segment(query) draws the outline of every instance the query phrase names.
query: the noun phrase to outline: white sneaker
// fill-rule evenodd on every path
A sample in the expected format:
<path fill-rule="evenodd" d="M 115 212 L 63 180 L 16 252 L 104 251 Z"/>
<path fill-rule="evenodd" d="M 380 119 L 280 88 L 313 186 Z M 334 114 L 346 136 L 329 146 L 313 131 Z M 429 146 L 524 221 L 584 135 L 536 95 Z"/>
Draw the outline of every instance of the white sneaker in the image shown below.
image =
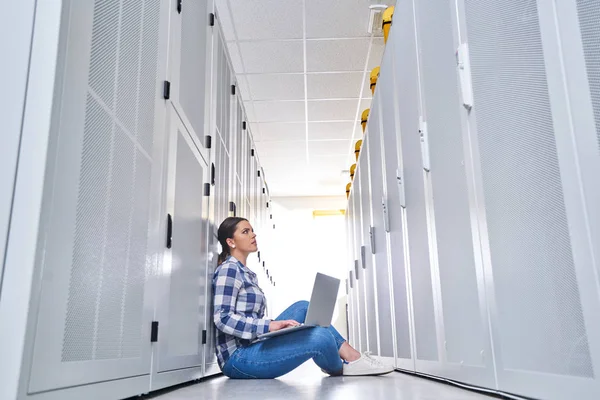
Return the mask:
<path fill-rule="evenodd" d="M 394 371 L 394 367 L 385 365 L 371 356 L 369 352 L 364 352 L 358 360 L 343 365 L 343 376 L 367 376 L 388 374 Z"/>

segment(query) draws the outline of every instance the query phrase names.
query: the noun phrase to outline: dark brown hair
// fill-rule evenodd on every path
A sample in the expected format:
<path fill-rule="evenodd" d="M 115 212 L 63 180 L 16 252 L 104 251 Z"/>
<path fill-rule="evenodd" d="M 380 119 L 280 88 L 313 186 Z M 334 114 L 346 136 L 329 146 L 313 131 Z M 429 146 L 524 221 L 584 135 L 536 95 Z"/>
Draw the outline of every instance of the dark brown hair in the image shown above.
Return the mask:
<path fill-rule="evenodd" d="M 239 223 L 243 221 L 248 221 L 247 219 L 238 217 L 227 217 L 221 224 L 218 229 L 218 240 L 222 247 L 222 251 L 219 255 L 218 260 L 219 265 L 225 261 L 227 257 L 231 255 L 229 246 L 227 243 L 227 238 L 233 238 L 236 230 Z"/>

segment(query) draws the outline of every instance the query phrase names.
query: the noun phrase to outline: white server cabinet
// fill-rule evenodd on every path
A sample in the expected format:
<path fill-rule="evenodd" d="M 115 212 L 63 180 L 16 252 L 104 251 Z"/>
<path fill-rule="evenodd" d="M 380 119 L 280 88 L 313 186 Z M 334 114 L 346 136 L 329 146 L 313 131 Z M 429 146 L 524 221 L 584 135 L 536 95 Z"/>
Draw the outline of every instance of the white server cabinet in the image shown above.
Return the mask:
<path fill-rule="evenodd" d="M 390 290 L 391 290 L 386 241 L 386 224 L 384 220 L 383 197 L 383 161 L 381 145 L 382 141 L 381 122 L 379 112 L 381 105 L 380 98 L 377 91 L 371 103 L 371 110 L 365 135 L 368 139 L 368 145 L 366 150 L 369 167 L 370 197 L 370 211 L 372 221 L 370 225 L 370 245 L 372 265 L 372 277 L 373 281 L 372 296 L 375 302 L 375 308 L 376 314 L 373 322 L 377 325 L 378 349 L 377 354 L 386 361 L 394 362 L 394 336 L 392 320 L 392 312 Z"/>
<path fill-rule="evenodd" d="M 352 242 L 350 226 L 350 203 L 348 202 L 346 207 L 344 216 L 346 233 L 346 257 L 347 255 L 346 268 L 347 302 L 347 309 L 346 316 L 347 314 L 348 335 L 347 340 L 349 344 L 353 346 L 354 340 L 353 326 L 354 323 L 352 314 L 353 314 L 353 285 L 351 266 Z"/>
<path fill-rule="evenodd" d="M 407 244 L 405 186 L 403 174 L 402 151 L 399 134 L 398 104 L 395 89 L 394 50 L 396 38 L 391 34 L 383 57 L 376 95 L 380 98 L 379 105 L 375 111 L 381 120 L 382 137 L 381 141 L 384 178 L 382 201 L 384 209 L 383 215 L 386 240 L 386 248 L 389 266 L 390 294 L 391 298 L 395 356 L 396 360 L 395 364 L 397 368 L 414 371 L 414 364 L 412 338 L 412 326 L 410 292 L 410 281 L 408 273 L 408 257 Z M 398 30 L 404 26 L 398 25 L 394 28 Z"/>
<path fill-rule="evenodd" d="M 4 260 L 14 192 L 15 178 L 22 126 L 22 119 L 24 108 L 32 40 L 35 5 L 35 1 L 24 1 L 17 4 L 5 4 L 0 19 L 0 37 L 11 39 L 0 41 L 0 53 L 6 55 L 10 61 L 0 64 L 0 75 L 7 77 L 5 90 L 11 96 L 3 96 L 0 100 L 0 109 L 2 113 L 3 126 L 2 131 L 2 147 L 0 151 L 0 200 L 0 261 L 0 291 L 1 293 Z"/>
<path fill-rule="evenodd" d="M 421 93 L 421 120 L 422 147 L 427 157 L 423 167 L 425 174 L 425 185 L 432 273 L 432 285 L 434 289 L 434 303 L 441 363 L 421 364 L 420 371 L 434 375 L 441 376 L 484 387 L 494 386 L 493 362 L 488 325 L 482 267 L 476 252 L 479 242 L 477 231 L 473 232 L 471 225 L 471 205 L 468 190 L 464 151 L 470 148 L 463 145 L 463 126 L 461 118 L 462 106 L 459 100 L 459 76 L 456 69 L 458 40 L 455 28 L 456 14 L 455 2 L 447 0 L 420 0 L 414 2 L 416 19 Z"/>
<path fill-rule="evenodd" d="M 362 353 L 368 350 L 367 337 L 367 329 L 365 317 L 366 313 L 365 288 L 365 271 L 362 267 L 362 259 L 361 255 L 362 243 L 361 203 L 361 173 L 358 167 L 355 173 L 352 193 L 352 197 L 354 204 L 354 222 L 353 226 L 354 234 L 354 249 L 356 285 L 356 293 L 358 302 L 356 320 L 358 326 L 359 336 L 359 348 Z"/>
<path fill-rule="evenodd" d="M 359 336 L 358 305 L 358 282 L 355 267 L 355 249 L 356 243 L 354 239 L 354 227 L 355 211 L 354 200 L 355 192 L 352 186 L 349 198 L 348 209 L 348 228 L 347 235 L 349 239 L 349 247 L 348 251 L 349 257 L 348 263 L 349 269 L 349 287 L 350 291 L 349 300 L 350 307 L 349 318 L 351 322 L 351 330 L 349 334 L 350 338 L 350 344 L 358 350 L 360 342 Z M 354 180 L 353 185 L 358 182 Z"/>
<path fill-rule="evenodd" d="M 469 62 L 472 93 L 462 92 L 461 101 L 473 103 L 468 118 L 479 223 L 498 387 L 502 391 L 546 399 L 596 399 L 600 393 L 597 375 L 600 365 L 600 330 L 598 286 L 599 166 L 596 95 L 598 76 L 596 53 L 598 3 L 593 1 L 535 2 L 489 2 L 459 1 L 459 30 L 464 59 Z"/>
<path fill-rule="evenodd" d="M 353 204 L 352 220 L 353 238 L 354 245 L 353 248 L 353 267 L 355 283 L 354 291 L 355 295 L 355 314 L 354 316 L 357 348 L 361 351 L 366 351 L 366 338 L 365 325 L 361 318 L 365 311 L 364 304 L 364 291 L 361 290 L 362 281 L 364 275 L 360 267 L 359 254 L 360 251 L 358 226 L 360 223 L 358 211 L 360 210 L 360 203 L 356 200 L 360 194 L 360 179 L 359 175 L 355 174 L 354 179 L 354 187 L 351 193 L 351 197 Z"/>
<path fill-rule="evenodd" d="M 216 27 L 211 24 L 211 15 L 213 11 L 213 0 L 191 1 L 179 4 L 172 0 L 170 15 L 170 34 L 169 39 L 170 51 L 167 83 L 170 87 L 164 89 L 170 92 L 168 96 L 173 104 L 178 115 L 189 130 L 203 157 L 208 160 L 208 151 L 206 137 L 209 133 L 210 123 L 210 106 L 213 99 L 210 88 L 212 75 L 211 71 L 212 59 L 210 55 Z"/>
<path fill-rule="evenodd" d="M 436 319 L 434 305 L 431 273 L 425 200 L 424 174 L 419 133 L 419 101 L 420 95 L 418 63 L 416 49 L 416 39 L 413 2 L 399 2 L 395 15 L 396 20 L 390 34 L 394 38 L 388 45 L 393 45 L 395 82 L 394 90 L 397 94 L 399 123 L 399 127 L 402 152 L 402 165 L 405 188 L 406 224 L 408 239 L 409 273 L 413 319 L 412 324 L 414 332 L 414 354 L 416 370 L 420 370 L 420 361 L 432 362 L 439 361 L 439 354 Z"/>
<path fill-rule="evenodd" d="M 216 333 L 213 318 L 213 276 L 218 263 L 218 256 L 221 250 L 218 240 L 218 229 L 223 220 L 229 216 L 233 192 L 231 186 L 234 146 L 233 138 L 238 109 L 237 98 L 234 91 L 235 83 L 223 36 L 218 16 L 215 19 L 215 26 L 212 38 L 211 81 L 211 115 L 213 115 L 210 126 L 211 138 L 211 166 L 210 183 L 211 187 L 210 206 L 209 248 L 206 272 L 206 309 L 203 333 L 204 351 L 203 376 L 207 377 L 220 372 L 217 361 L 215 343 Z"/>
<path fill-rule="evenodd" d="M 3 389 L 3 398 L 80 398 L 123 397 L 148 391 L 151 364 L 150 325 L 152 319 L 151 282 L 155 271 L 158 246 L 153 233 L 159 229 L 160 187 L 163 163 L 160 147 L 163 143 L 164 108 L 156 78 L 165 75 L 166 49 L 167 5 L 149 0 L 135 3 L 51 2 L 37 3 L 20 159 L 28 166 L 17 172 L 12 226 L 7 249 L 4 282 L 11 290 L 2 292 L 0 316 L 2 331 L 3 344 L 10 346 L 11 350 L 2 349 L 4 366 L 12 370 Z M 20 373 L 20 385 L 17 392 L 13 378 Z M 4 306 L 11 310 L 12 318 L 6 319 Z M 116 68 L 120 59 L 128 68 Z"/>
<path fill-rule="evenodd" d="M 206 160 L 202 157 L 189 129 L 182 123 L 174 108 L 169 107 L 168 117 L 169 125 L 168 161 L 165 210 L 166 226 L 163 261 L 160 267 L 156 321 L 160 324 L 157 339 L 158 353 L 154 361 L 156 374 L 152 384 L 152 390 L 202 377 L 203 351 L 202 341 L 208 304 L 206 271 L 208 259 L 208 204 L 210 185 L 210 172 Z"/>
<path fill-rule="evenodd" d="M 362 318 L 366 325 L 367 337 L 367 349 L 375 355 L 379 355 L 379 344 L 377 318 L 377 308 L 375 296 L 375 265 L 372 256 L 372 230 L 370 172 L 369 160 L 368 156 L 369 150 L 369 139 L 366 134 L 363 138 L 363 142 L 357 169 L 361 168 L 360 181 L 361 190 L 360 194 L 361 212 L 360 216 L 361 224 L 361 232 L 362 238 L 360 252 L 360 259 L 363 276 L 365 312 Z"/>

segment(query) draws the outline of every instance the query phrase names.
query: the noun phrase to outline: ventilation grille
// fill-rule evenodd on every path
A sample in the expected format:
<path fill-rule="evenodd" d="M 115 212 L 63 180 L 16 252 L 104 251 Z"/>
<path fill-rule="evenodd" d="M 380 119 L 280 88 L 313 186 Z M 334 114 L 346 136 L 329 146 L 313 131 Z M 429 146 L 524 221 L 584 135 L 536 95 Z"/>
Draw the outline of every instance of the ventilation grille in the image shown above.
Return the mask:
<path fill-rule="evenodd" d="M 152 164 L 151 156 L 153 143 L 158 38 L 159 0 L 108 2 L 97 0 L 94 8 L 88 88 L 75 227 L 73 257 L 62 356 L 62 361 L 76 361 L 140 357 L 141 353 L 142 322 L 149 210 L 150 175 Z"/>
<path fill-rule="evenodd" d="M 598 144 L 600 150 L 600 45 L 600 24 L 597 22 L 600 21 L 600 3 L 595 0 L 578 0 L 577 3 L 583 45 L 590 88 L 595 119 Z"/>
<path fill-rule="evenodd" d="M 466 12 L 470 45 L 482 175 L 499 324 L 498 330 L 504 368 L 541 373 L 589 377 L 593 374 L 571 247 L 556 148 L 536 1 L 506 0 L 466 0 Z"/>

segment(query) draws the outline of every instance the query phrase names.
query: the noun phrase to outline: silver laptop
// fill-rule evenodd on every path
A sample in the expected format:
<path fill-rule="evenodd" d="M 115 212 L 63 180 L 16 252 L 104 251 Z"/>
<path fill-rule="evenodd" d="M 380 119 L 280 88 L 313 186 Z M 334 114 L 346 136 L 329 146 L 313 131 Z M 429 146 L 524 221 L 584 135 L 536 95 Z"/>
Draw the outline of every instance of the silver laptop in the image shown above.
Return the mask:
<path fill-rule="evenodd" d="M 339 288 L 340 280 L 324 274 L 317 273 L 305 321 L 304 323 L 298 326 L 285 328 L 280 330 L 259 335 L 255 341 L 259 341 L 304 329 L 317 326 L 326 327 L 330 326 L 337 298 Z"/>

